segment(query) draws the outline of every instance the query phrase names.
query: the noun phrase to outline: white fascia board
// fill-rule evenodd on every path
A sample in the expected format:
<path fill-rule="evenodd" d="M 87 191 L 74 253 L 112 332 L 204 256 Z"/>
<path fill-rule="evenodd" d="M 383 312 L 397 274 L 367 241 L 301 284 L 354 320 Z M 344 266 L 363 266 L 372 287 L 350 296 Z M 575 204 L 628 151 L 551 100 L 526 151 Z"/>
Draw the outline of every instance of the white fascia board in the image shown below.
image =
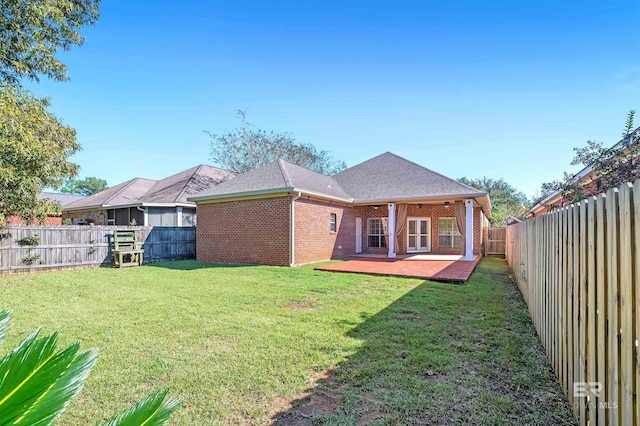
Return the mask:
<path fill-rule="evenodd" d="M 342 202 L 344 203 L 353 204 L 354 200 L 340 197 L 333 196 L 318 192 L 308 190 L 299 188 L 293 188 L 293 192 L 299 192 L 303 194 L 311 196 L 315 198 L 319 198 L 329 200 Z"/>
<path fill-rule="evenodd" d="M 143 202 L 139 204 L 137 204 L 143 207 L 195 207 L 195 203 L 149 203 Z M 122 206 L 125 207 L 127 206 Z"/>
<path fill-rule="evenodd" d="M 207 195 L 192 197 L 188 197 L 187 200 L 194 202 L 202 201 L 215 200 L 229 198 L 247 197 L 255 195 L 263 195 L 274 194 L 293 191 L 295 189 L 292 187 L 285 187 L 283 188 L 277 188 L 262 190 L 250 191 L 246 191 L 242 192 L 221 194 L 211 195 Z"/>
<path fill-rule="evenodd" d="M 65 211 L 93 210 L 105 210 L 126 208 L 137 207 L 182 207 L 195 208 L 195 203 L 150 203 L 140 202 L 142 203 L 137 203 L 114 205 L 110 205 L 106 204 L 83 207 L 76 207 L 68 209 L 63 208 L 62 210 Z"/>
<path fill-rule="evenodd" d="M 390 202 L 397 203 L 407 202 L 416 203 L 422 201 L 428 202 L 435 201 L 433 202 L 439 201 L 462 200 L 471 198 L 475 199 L 480 197 L 484 197 L 489 194 L 482 192 L 480 193 L 447 195 L 435 196 L 412 197 L 396 198 L 375 199 L 363 200 L 358 200 L 353 203 L 356 205 L 385 204 Z"/>
<path fill-rule="evenodd" d="M 221 199 L 257 196 L 273 194 L 280 194 L 284 193 L 297 192 L 317 198 L 337 201 L 351 204 L 354 200 L 329 195 L 300 188 L 292 187 L 285 187 L 281 188 L 276 188 L 261 190 L 232 193 L 189 197 L 188 200 L 196 202 L 201 201 L 217 200 Z"/>

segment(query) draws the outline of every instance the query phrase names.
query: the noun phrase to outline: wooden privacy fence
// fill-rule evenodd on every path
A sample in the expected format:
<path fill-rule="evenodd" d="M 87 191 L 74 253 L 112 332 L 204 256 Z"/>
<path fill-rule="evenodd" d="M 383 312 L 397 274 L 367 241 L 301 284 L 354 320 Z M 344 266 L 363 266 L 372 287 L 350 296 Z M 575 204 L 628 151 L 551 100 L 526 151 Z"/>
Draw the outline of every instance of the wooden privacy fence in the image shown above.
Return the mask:
<path fill-rule="evenodd" d="M 484 239 L 485 243 L 485 255 L 505 255 L 506 247 L 506 231 L 505 227 L 489 227 L 485 229 Z"/>
<path fill-rule="evenodd" d="M 24 272 L 52 269 L 62 269 L 108 265 L 112 264 L 111 245 L 114 229 L 131 229 L 137 232 L 139 241 L 143 242 L 145 263 L 163 260 L 195 258 L 195 227 L 151 227 L 107 226 L 34 226 L 11 226 L 0 228 L 0 274 Z"/>
<path fill-rule="evenodd" d="M 523 223 L 507 227 L 507 260 L 526 302 L 534 324 L 556 374 L 568 397 L 582 425 L 640 425 L 640 405 L 637 400 L 640 383 L 640 352 L 638 347 L 640 321 L 640 179 L 632 185 L 628 184 L 552 213 L 534 218 Z"/>

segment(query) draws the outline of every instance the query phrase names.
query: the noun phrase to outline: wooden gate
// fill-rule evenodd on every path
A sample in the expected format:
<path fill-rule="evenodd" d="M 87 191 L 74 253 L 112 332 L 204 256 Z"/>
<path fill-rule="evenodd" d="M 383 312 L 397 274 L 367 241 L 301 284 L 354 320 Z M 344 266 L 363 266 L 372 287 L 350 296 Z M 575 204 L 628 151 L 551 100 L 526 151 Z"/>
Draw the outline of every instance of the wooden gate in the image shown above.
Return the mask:
<path fill-rule="evenodd" d="M 506 252 L 506 227 L 489 227 L 485 229 L 484 237 L 485 255 L 500 255 L 504 256 Z"/>

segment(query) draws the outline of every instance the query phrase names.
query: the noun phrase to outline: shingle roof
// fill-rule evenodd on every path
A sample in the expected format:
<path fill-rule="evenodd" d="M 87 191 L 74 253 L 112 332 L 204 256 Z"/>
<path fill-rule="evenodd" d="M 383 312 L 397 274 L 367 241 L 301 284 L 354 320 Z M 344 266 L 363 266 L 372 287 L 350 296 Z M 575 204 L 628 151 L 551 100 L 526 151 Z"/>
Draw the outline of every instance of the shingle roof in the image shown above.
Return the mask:
<path fill-rule="evenodd" d="M 490 216 L 490 202 L 486 193 L 452 179 L 391 153 L 387 152 L 332 176 L 327 176 L 287 162 L 282 160 L 278 160 L 238 176 L 193 196 L 190 200 L 197 201 L 232 197 L 242 195 L 299 190 L 357 203 L 406 201 L 423 199 L 476 198 L 486 213 Z"/>
<path fill-rule="evenodd" d="M 192 203 L 186 199 L 190 195 L 213 185 L 233 175 L 231 172 L 207 165 L 200 165 L 160 180 L 154 180 L 139 178 L 132 179 L 105 190 L 64 206 L 65 210 L 88 208 L 114 207 L 127 205 L 149 203 L 165 203 L 169 204 L 182 203 Z"/>
<path fill-rule="evenodd" d="M 192 200 L 215 198 L 219 196 L 234 195 L 264 191 L 274 191 L 278 190 L 289 191 L 300 189 L 335 198 L 350 200 L 350 196 L 341 188 L 333 178 L 279 159 L 210 188 L 190 198 Z"/>
<path fill-rule="evenodd" d="M 353 197 L 355 202 L 362 202 L 380 200 L 390 201 L 417 198 L 482 195 L 486 193 L 461 183 L 389 152 L 380 155 L 348 169 L 333 176 L 343 189 Z"/>
<path fill-rule="evenodd" d="M 38 199 L 47 199 L 59 202 L 62 207 L 70 203 L 78 200 L 84 198 L 84 196 L 72 194 L 55 193 L 49 192 L 42 192 L 38 197 Z"/>
<path fill-rule="evenodd" d="M 190 195 L 200 192 L 219 183 L 232 176 L 229 171 L 206 165 L 199 165 L 159 181 L 148 190 L 141 198 L 144 202 L 173 203 L 185 203 Z"/>

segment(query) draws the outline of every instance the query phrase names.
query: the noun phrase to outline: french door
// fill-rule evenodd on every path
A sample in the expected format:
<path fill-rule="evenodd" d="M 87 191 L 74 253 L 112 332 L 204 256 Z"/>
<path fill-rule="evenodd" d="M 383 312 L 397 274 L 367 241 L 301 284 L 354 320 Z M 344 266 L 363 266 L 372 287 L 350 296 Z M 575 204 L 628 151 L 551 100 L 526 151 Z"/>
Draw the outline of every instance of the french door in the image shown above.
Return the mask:
<path fill-rule="evenodd" d="M 431 222 L 430 218 L 409 218 L 407 222 L 407 252 L 427 252 L 431 251 Z"/>

